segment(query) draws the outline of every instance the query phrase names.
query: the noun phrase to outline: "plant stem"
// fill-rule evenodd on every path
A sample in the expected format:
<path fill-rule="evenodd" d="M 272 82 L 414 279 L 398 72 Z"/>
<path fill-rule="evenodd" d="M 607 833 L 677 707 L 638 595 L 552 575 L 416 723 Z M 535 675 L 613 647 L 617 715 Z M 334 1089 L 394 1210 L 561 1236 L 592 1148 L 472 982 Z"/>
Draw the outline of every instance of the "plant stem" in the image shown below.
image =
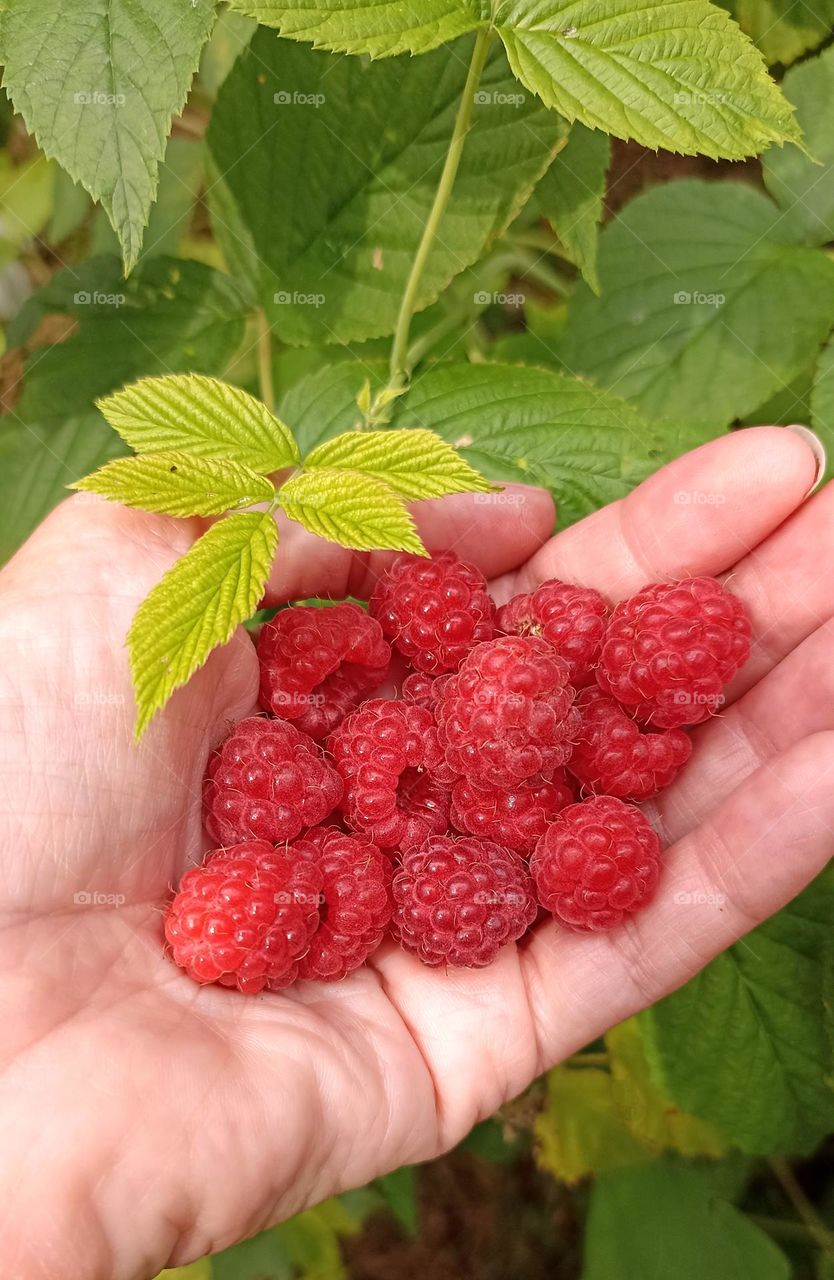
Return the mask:
<path fill-rule="evenodd" d="M 272 365 L 272 343 L 271 330 L 264 309 L 260 306 L 256 312 L 256 319 L 258 335 L 257 344 L 257 354 L 259 385 L 261 399 L 271 411 L 275 408 L 275 394 Z"/>
<path fill-rule="evenodd" d="M 475 94 L 486 60 L 492 35 L 487 28 L 477 33 L 462 97 L 458 109 L 452 136 L 435 196 L 411 269 L 401 303 L 390 359 L 390 386 L 398 388 L 404 386 L 409 376 L 408 361 L 409 332 L 421 282 L 430 253 L 446 210 L 458 170 L 467 133 L 470 127 Z"/>
<path fill-rule="evenodd" d="M 830 1254 L 834 1254 L 834 1234 L 819 1216 L 803 1190 L 792 1168 L 787 1161 L 778 1157 L 774 1157 L 769 1160 L 769 1164 L 784 1193 L 820 1248 Z"/>

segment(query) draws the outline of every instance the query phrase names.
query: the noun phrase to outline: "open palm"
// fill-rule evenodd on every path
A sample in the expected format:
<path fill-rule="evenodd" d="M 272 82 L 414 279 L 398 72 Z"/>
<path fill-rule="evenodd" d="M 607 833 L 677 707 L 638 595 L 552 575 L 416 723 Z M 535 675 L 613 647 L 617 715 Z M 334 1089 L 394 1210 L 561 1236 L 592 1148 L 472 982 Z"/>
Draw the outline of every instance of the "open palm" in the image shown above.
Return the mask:
<path fill-rule="evenodd" d="M 133 710 L 123 638 L 136 605 L 201 529 L 76 497 L 54 513 L 0 576 L 0 1012 L 1 1250 L 10 1276 L 82 1280 L 144 1276 L 228 1245 L 326 1195 L 399 1165 L 438 1155 L 548 1066 L 684 982 L 718 952 L 798 893 L 834 850 L 834 669 L 830 661 L 834 604 L 834 491 L 802 503 L 814 479 L 815 459 L 796 434 L 763 427 L 721 439 L 665 468 L 628 497 L 550 540 L 552 505 L 541 491 L 520 489 L 494 506 L 469 497 L 424 504 L 418 515 L 429 547 L 449 546 L 493 575 L 498 599 L 554 575 L 592 585 L 618 600 L 651 580 L 727 572 L 754 619 L 754 655 L 732 687 L 723 715 L 696 730 L 694 759 L 650 813 L 669 849 L 658 899 L 644 914 L 607 935 L 578 937 L 547 924 L 484 971 L 432 971 L 387 943 L 367 967 L 334 987 L 307 983 L 258 999 L 193 984 L 162 955 L 161 907 L 171 886 L 201 854 L 200 781 L 209 750 L 256 702 L 258 664 L 243 631 L 211 660 L 154 724 L 139 749 L 132 745 Z M 268 602 L 314 595 L 367 595 L 382 562 L 318 542 L 296 528 L 285 530 Z"/>

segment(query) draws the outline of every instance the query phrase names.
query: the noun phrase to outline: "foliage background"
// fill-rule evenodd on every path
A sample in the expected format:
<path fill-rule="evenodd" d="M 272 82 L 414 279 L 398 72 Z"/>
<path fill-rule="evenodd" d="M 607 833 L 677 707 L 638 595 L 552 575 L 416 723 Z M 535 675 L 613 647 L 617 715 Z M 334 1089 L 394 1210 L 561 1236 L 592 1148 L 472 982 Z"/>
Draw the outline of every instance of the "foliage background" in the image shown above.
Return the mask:
<path fill-rule="evenodd" d="M 0 102 L 0 555 L 5 559 L 65 492 L 66 486 L 124 448 L 93 405 L 125 382 L 151 374 L 196 371 L 228 379 L 276 404 L 305 449 L 357 422 L 357 399 L 384 386 L 398 304 L 443 161 L 463 86 L 472 37 L 464 36 L 416 59 L 369 62 L 278 39 L 273 31 L 222 7 L 188 92 L 195 54 L 212 27 L 211 5 L 195 3 L 185 23 L 186 44 L 142 90 L 145 114 L 131 120 L 136 155 L 113 156 L 112 93 L 90 34 L 78 28 L 64 68 L 84 110 L 84 145 L 100 158 L 105 177 L 98 204 L 70 176 L 58 122 L 47 140 L 38 119 L 37 79 L 21 90 L 12 4 L 0 5 L 0 51 L 6 50 L 6 83 L 22 116 Z M 647 150 L 564 120 L 512 78 L 504 53 L 493 47 L 473 110 L 473 125 L 440 237 L 426 269 L 411 337 L 416 375 L 409 392 L 391 403 L 391 425 L 431 425 L 495 480 L 516 478 L 547 485 L 566 523 L 620 495 L 665 459 L 725 431 L 756 422 L 809 422 L 834 446 L 834 46 L 832 1 L 742 0 L 729 6 L 796 107 L 808 151 L 770 147 L 760 160 L 716 161 Z M 834 1278 L 834 880 L 826 874 L 793 905 L 713 962 L 695 981 L 552 1072 L 454 1152 L 422 1170 L 403 1170 L 306 1213 L 255 1240 L 170 1275 L 190 1279 L 583 1276 L 587 1280 Z M 46 159 L 25 119 L 62 164 Z M 183 30 L 160 30 L 176 53 Z M 168 145 L 165 103 L 177 105 Z"/>

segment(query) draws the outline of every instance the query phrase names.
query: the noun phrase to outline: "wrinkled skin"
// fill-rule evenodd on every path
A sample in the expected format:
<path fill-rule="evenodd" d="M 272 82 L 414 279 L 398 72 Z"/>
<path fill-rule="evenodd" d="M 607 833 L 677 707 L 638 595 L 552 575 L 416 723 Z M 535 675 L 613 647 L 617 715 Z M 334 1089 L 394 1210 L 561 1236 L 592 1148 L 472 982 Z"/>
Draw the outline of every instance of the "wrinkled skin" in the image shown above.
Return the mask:
<path fill-rule="evenodd" d="M 834 604 L 834 489 L 805 500 L 817 468 L 807 444 L 789 431 L 763 427 L 723 438 L 665 468 L 628 497 L 548 541 L 554 510 L 546 493 L 518 488 L 515 503 L 455 498 L 417 508 L 425 539 L 479 562 L 502 600 L 551 576 L 565 576 L 622 599 L 650 580 L 732 571 L 732 588 L 750 608 L 755 632 L 754 654 L 731 688 L 723 715 L 696 730 L 694 759 L 650 812 L 669 847 L 659 897 L 645 913 L 608 935 L 578 937 L 546 924 L 485 971 L 433 971 L 387 944 L 367 968 L 334 987 L 303 984 L 285 994 L 253 998 L 192 984 L 163 954 L 160 905 L 184 868 L 201 855 L 200 780 L 208 753 L 231 722 L 255 709 L 258 682 L 254 649 L 242 631 L 175 697 L 137 750 L 131 742 L 133 710 L 123 639 L 135 607 L 202 528 L 77 497 L 56 510 L 0 576 L 0 858 L 0 1056 L 0 1252 L 8 1276 L 93 1280 L 144 1276 L 230 1244 L 330 1194 L 400 1165 L 437 1156 L 549 1066 L 687 980 L 716 954 L 792 898 L 822 868 L 834 849 L 834 667 L 830 661 Z M 368 595 L 384 561 L 343 552 L 294 528 L 285 530 L 268 602 L 314 595 Z M 114 904 L 84 905 L 76 894 L 118 895 Z M 714 497 L 680 502 L 680 492 Z"/>

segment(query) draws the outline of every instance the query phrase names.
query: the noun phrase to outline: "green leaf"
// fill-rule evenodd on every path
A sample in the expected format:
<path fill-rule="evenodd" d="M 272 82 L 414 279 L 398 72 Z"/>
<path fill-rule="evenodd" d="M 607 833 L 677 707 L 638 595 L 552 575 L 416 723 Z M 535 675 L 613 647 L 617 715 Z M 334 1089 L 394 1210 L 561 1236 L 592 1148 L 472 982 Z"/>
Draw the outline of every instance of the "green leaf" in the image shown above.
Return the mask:
<path fill-rule="evenodd" d="M 653 1152 L 632 1134 L 616 1108 L 610 1074 L 604 1070 L 588 1067 L 574 1068 L 559 1066 L 548 1074 L 547 1104 L 534 1123 L 538 1164 L 561 1181 L 572 1185 L 590 1174 L 614 1170 L 650 1160 Z"/>
<path fill-rule="evenodd" d="M 488 23 L 481 19 L 482 6 L 478 0 L 385 0 L 372 4 L 364 0 L 297 0 L 295 4 L 281 0 L 231 0 L 232 9 L 250 15 L 266 26 L 277 28 L 279 35 L 312 43 L 316 46 L 344 53 L 369 53 L 373 58 L 403 53 L 424 53 L 462 34 Z"/>
<path fill-rule="evenodd" d="M 567 118 L 652 148 L 736 159 L 755 154 L 774 142 L 800 139 L 790 106 L 768 74 L 761 56 L 725 12 L 705 0 L 678 0 L 672 7 L 664 0 L 608 0 L 602 10 L 597 0 L 515 0 L 500 6 L 497 28 L 508 51 L 511 65 L 520 81 Z"/>
<path fill-rule="evenodd" d="M 245 274 L 259 279 L 259 292 L 275 333 L 289 343 L 353 341 L 393 333 L 404 288 L 435 194 L 467 72 L 471 38 L 418 59 L 406 58 L 375 63 L 353 58 L 337 59 L 259 30 L 220 91 L 207 136 L 210 151 L 258 257 Z M 431 250 L 416 305 L 419 311 L 437 298 L 455 276 L 477 260 L 519 211 L 565 137 L 566 125 L 515 82 L 498 42 L 488 60 L 454 188 L 440 234 Z M 239 240 L 235 255 L 246 252 Z"/>
<path fill-rule="evenodd" d="M 297 475 L 286 482 L 279 491 L 278 500 L 286 514 L 314 534 L 344 546 L 360 550 L 387 549 L 408 551 L 421 555 L 427 554 L 404 502 L 383 482 L 350 470 L 321 470 Z"/>
<path fill-rule="evenodd" d="M 231 279 L 198 263 L 160 257 L 141 262 L 128 281 L 122 279 L 116 258 L 97 259 L 60 272 L 28 301 L 9 330 L 10 343 L 25 342 L 44 315 L 63 314 L 77 321 L 77 330 L 69 340 L 34 352 L 26 361 L 23 394 L 17 408 L 18 416 L 31 423 L 62 425 L 67 416 L 91 411 L 96 399 L 141 376 L 185 371 L 210 374 L 222 369 L 242 343 L 247 305 Z"/>
<path fill-rule="evenodd" d="M 788 65 L 809 50 L 814 48 L 829 36 L 834 19 L 834 3 L 830 0 L 814 0 L 813 7 L 804 0 L 730 0 L 724 5 L 761 51 L 767 62 Z"/>
<path fill-rule="evenodd" d="M 172 117 L 180 111 L 214 18 L 214 0 L 172 5 L 166 0 L 149 0 L 138 6 L 131 0 L 86 0 L 68 5 L 62 0 L 40 0 L 36 16 L 29 0 L 5 0 L 0 15 L 0 33 L 6 90 L 45 154 L 54 158 L 105 207 L 122 247 L 126 274 L 138 258 Z"/>
<path fill-rule="evenodd" d="M 312 469 L 323 467 L 352 470 L 379 479 L 401 496 L 411 499 L 435 498 L 458 492 L 488 492 L 495 487 L 476 471 L 446 442 L 429 430 L 416 429 L 408 431 L 349 432 L 317 447 L 305 459 L 304 467 Z"/>
<path fill-rule="evenodd" d="M 278 532 L 271 514 L 244 513 L 230 516 L 213 525 L 165 575 L 145 599 L 135 614 L 128 638 L 137 710 L 136 736 L 138 740 L 158 709 L 203 665 L 213 649 L 229 641 L 235 629 L 254 611 L 263 592 L 277 546 Z"/>
<path fill-rule="evenodd" d="M 534 196 L 536 206 L 548 220 L 570 256 L 591 288 L 598 293 L 597 255 L 599 226 L 602 216 L 606 177 L 611 158 L 611 145 L 607 134 L 577 124 L 571 129 L 567 146 L 563 148 L 537 186 Z"/>
<path fill-rule="evenodd" d="M 716 1196 L 710 1181 L 699 1169 L 681 1166 L 672 1161 L 659 1161 L 650 1165 L 601 1176 L 593 1190 L 586 1225 L 583 1280 L 667 1280 L 674 1275 L 675 1280 L 790 1280 L 791 1270 L 787 1259 L 768 1236 L 731 1205 Z"/>
<path fill-rule="evenodd" d="M 160 167 L 157 195 L 150 213 L 138 261 L 154 256 L 177 253 L 203 185 L 205 151 L 201 143 L 190 139 L 171 138 L 168 144 L 164 161 Z M 90 254 L 118 253 L 118 239 L 104 213 L 100 211 L 95 224 Z"/>
<path fill-rule="evenodd" d="M 193 374 L 144 379 L 97 403 L 99 409 L 127 443 L 138 452 L 183 451 L 198 457 L 231 459 L 256 471 L 269 472 L 300 462 L 300 455 L 291 431 L 260 401 L 241 389 L 213 378 Z"/>
<path fill-rule="evenodd" d="M 107 499 L 147 511 L 163 513 L 181 517 L 218 515 L 227 511 L 273 500 L 275 490 L 269 481 L 249 468 L 227 458 L 217 459 L 194 456 L 186 452 L 168 452 L 116 459 L 92 474 L 72 484 L 70 488 L 101 495 Z"/>
<path fill-rule="evenodd" d="M 828 475 L 834 465 L 834 337 L 822 351 L 816 370 L 811 395 L 811 424 L 821 437 L 828 452 Z"/>
<path fill-rule="evenodd" d="M 790 905 L 714 961 L 682 989 L 643 1014 L 653 1053 L 672 1098 L 681 1106 L 715 1125 L 727 1139 L 749 1154 L 810 1151 L 834 1126 L 834 1093 L 831 1088 L 833 1048 L 827 1031 L 834 1025 L 834 972 L 830 942 L 830 924 L 834 907 L 834 877 L 825 874 Z"/>
<path fill-rule="evenodd" d="M 792 147 L 782 151 L 771 150 L 763 159 L 763 177 L 768 190 L 785 211 L 786 220 L 796 237 L 815 244 L 826 244 L 834 239 L 834 45 L 823 53 L 788 72 L 783 83 L 784 91 L 797 108 L 797 116 L 805 135 L 809 156 Z"/>
<path fill-rule="evenodd" d="M 354 362 L 349 359 L 326 367 L 316 369 L 303 377 L 284 395 L 279 406 L 281 416 L 290 426 L 302 452 L 312 451 L 316 446 L 345 432 L 351 432 L 361 428 L 362 416 L 356 400 L 366 383 L 370 384 L 371 396 L 388 381 L 388 364 L 382 361 Z"/>
<path fill-rule="evenodd" d="M 5 561 L 25 540 L 43 518 L 63 499 L 67 498 L 67 485 L 124 451 L 125 447 L 117 435 L 98 417 L 70 417 L 60 427 L 47 429 L 7 418 L 0 432 L 0 562 Z"/>
<path fill-rule="evenodd" d="M 619 499 L 663 463 L 715 434 L 707 427 L 648 421 L 621 399 L 554 371 L 514 365 L 438 365 L 416 379 L 407 397 L 397 407 L 391 424 L 398 427 L 428 426 L 455 446 L 474 467 L 494 481 L 519 481 L 547 487 L 558 501 L 561 524 L 571 523 L 608 502 Z M 483 497 L 499 511 L 505 502 L 518 497 L 500 493 Z"/>
<path fill-rule="evenodd" d="M 601 235 L 599 265 L 603 297 L 597 298 L 583 285 L 576 290 L 559 355 L 567 367 L 630 399 L 650 415 L 698 417 L 724 424 L 751 411 L 801 371 L 815 353 L 834 321 L 834 262 L 815 250 L 795 244 L 781 212 L 762 194 L 746 184 L 678 181 L 653 188 L 633 201 Z"/>

